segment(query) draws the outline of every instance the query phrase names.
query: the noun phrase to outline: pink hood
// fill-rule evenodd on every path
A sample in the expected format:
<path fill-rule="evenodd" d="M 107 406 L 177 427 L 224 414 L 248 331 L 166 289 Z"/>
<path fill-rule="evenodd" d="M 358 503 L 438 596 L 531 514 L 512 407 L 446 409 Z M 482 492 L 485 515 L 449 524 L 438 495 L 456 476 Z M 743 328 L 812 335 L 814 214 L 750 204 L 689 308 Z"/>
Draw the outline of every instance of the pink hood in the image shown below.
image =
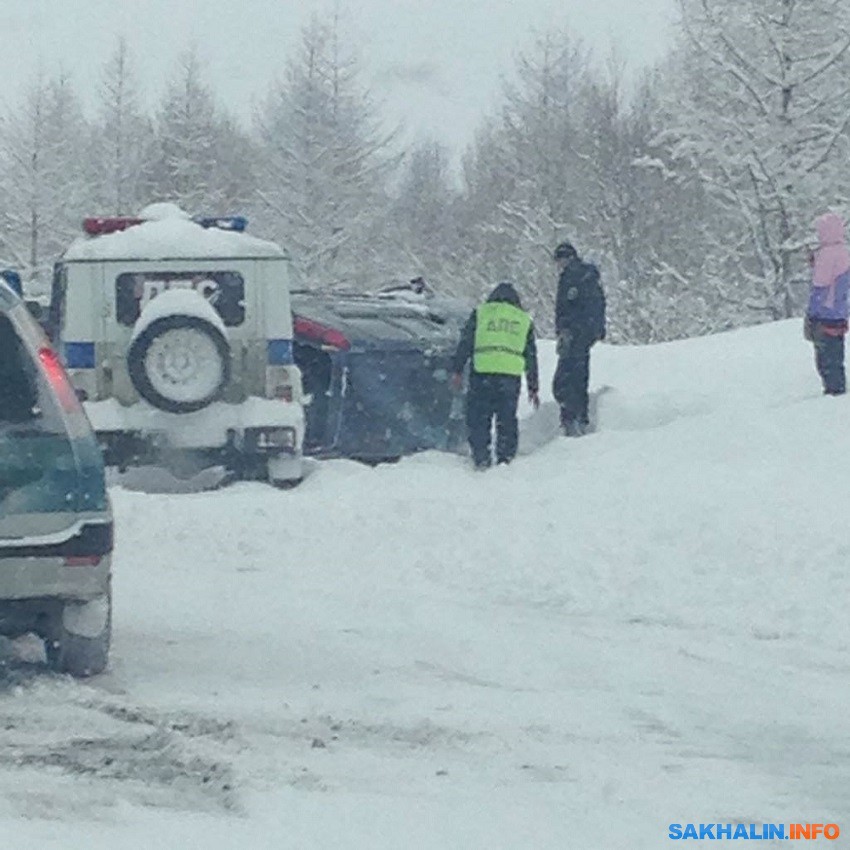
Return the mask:
<path fill-rule="evenodd" d="M 840 216 L 834 213 L 827 213 L 817 218 L 815 224 L 820 243 L 814 254 L 813 279 L 813 285 L 820 287 L 832 286 L 838 277 L 850 269 L 850 254 L 845 244 L 844 223 Z"/>

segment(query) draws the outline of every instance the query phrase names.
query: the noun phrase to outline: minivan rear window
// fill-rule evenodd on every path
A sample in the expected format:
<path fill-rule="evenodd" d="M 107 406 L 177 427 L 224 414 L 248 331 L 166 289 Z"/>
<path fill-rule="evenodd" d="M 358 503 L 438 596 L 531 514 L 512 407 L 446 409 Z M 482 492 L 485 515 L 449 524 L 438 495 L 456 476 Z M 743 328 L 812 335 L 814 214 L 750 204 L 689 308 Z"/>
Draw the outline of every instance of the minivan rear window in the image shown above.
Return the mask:
<path fill-rule="evenodd" d="M 27 422 L 37 417 L 38 394 L 35 369 L 11 320 L 7 315 L 0 313 L 0 422 L 13 423 Z"/>
<path fill-rule="evenodd" d="M 60 513 L 75 509 L 81 483 L 78 458 L 84 444 L 72 445 L 61 410 L 60 403 L 47 379 L 20 334 L 17 319 L 0 311 L 0 537 L 14 536 L 20 522 L 20 515 L 39 513 Z"/>
<path fill-rule="evenodd" d="M 233 271 L 195 271 L 183 272 L 163 271 L 124 272 L 116 277 L 116 318 L 119 323 L 128 327 L 134 325 L 146 305 L 160 293 L 169 289 L 192 289 L 204 297 L 218 312 L 226 326 L 237 326 L 243 324 L 245 317 L 245 287 L 242 275 Z"/>

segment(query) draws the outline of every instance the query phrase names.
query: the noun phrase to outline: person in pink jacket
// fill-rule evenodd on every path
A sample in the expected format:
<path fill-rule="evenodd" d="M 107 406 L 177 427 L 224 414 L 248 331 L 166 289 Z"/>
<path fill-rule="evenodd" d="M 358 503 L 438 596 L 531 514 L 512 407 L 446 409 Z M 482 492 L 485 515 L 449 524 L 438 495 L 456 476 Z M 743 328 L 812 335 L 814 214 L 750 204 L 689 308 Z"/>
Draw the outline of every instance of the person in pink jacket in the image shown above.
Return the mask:
<path fill-rule="evenodd" d="M 815 223 L 819 244 L 812 255 L 812 280 L 805 322 L 805 337 L 814 343 L 816 367 L 822 381 L 825 395 L 843 395 L 846 390 L 844 338 L 848 330 L 848 289 L 850 285 L 850 253 L 845 243 L 845 227 L 842 218 L 834 213 L 826 213 L 818 218 Z"/>

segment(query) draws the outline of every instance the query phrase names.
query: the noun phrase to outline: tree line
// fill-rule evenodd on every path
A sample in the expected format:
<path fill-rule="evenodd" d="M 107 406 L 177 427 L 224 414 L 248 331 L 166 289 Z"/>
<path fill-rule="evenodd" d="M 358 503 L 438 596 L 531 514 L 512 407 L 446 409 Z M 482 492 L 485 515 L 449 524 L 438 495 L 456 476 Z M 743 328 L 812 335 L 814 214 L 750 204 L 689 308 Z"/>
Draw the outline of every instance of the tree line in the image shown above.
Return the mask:
<path fill-rule="evenodd" d="M 273 239 L 291 251 L 303 287 L 372 290 L 392 281 L 422 275 L 440 292 L 476 300 L 503 279 L 515 282 L 543 332 L 550 331 L 555 285 L 550 249 L 565 237 L 600 266 L 608 297 L 611 340 L 637 344 L 697 335 L 799 314 L 806 291 L 806 254 L 813 216 L 827 208 L 845 209 L 850 191 L 848 156 L 850 105 L 850 5 L 840 0 L 679 0 L 678 32 L 666 58 L 634 79 L 615 55 L 602 62 L 568 29 L 538 33 L 517 57 L 513 74 L 455 167 L 450 152 L 435 140 L 404 146 L 387 125 L 365 82 L 356 49 L 338 16 L 312 18 L 246 128 L 220 105 L 195 52 L 184 53 L 154 110 L 142 108 L 142 89 L 127 42 L 121 39 L 102 73 L 95 114 L 87 115 L 71 79 L 63 75 L 33 80 L 24 97 L 0 118 L 0 263 L 17 268 L 33 293 L 46 290 L 54 261 L 80 232 L 80 218 L 93 214 L 131 215 L 152 201 L 172 200 L 191 213 L 246 213 L 253 233 Z"/>

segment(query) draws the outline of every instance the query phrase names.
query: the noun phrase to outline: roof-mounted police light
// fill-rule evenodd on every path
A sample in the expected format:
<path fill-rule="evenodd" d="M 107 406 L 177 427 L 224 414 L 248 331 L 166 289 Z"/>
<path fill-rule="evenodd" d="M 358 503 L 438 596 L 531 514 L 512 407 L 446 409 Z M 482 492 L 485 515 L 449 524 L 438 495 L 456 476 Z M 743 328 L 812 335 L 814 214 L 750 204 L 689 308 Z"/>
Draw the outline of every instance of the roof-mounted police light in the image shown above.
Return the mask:
<path fill-rule="evenodd" d="M 249 222 L 245 216 L 237 215 L 238 216 L 199 217 L 193 218 L 193 221 L 204 228 L 214 228 L 236 232 L 244 232 Z"/>
<path fill-rule="evenodd" d="M 93 217 L 85 218 L 82 224 L 84 232 L 91 236 L 98 236 L 123 231 L 130 227 L 144 223 L 143 219 L 135 217 L 122 217 Z"/>

